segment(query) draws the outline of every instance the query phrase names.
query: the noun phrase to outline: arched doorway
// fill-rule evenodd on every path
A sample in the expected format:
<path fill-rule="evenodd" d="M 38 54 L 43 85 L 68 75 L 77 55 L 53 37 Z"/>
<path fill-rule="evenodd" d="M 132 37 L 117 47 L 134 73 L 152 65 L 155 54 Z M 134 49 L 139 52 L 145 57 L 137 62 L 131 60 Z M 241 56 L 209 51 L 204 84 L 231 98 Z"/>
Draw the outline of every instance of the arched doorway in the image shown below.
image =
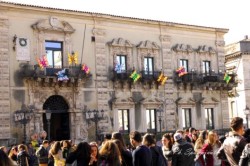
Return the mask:
<path fill-rule="evenodd" d="M 54 96 L 50 96 L 45 102 L 43 106 L 43 110 L 46 110 L 47 113 L 48 109 L 51 113 L 50 126 L 50 133 L 48 133 L 48 135 L 50 134 L 50 139 L 53 140 L 69 140 L 70 138 L 69 118 L 69 114 L 68 111 L 69 107 L 67 103 L 63 97 L 59 95 L 52 95 Z M 46 114 L 44 112 L 43 117 L 43 122 L 44 130 L 48 132 L 48 123 L 46 118 Z"/>

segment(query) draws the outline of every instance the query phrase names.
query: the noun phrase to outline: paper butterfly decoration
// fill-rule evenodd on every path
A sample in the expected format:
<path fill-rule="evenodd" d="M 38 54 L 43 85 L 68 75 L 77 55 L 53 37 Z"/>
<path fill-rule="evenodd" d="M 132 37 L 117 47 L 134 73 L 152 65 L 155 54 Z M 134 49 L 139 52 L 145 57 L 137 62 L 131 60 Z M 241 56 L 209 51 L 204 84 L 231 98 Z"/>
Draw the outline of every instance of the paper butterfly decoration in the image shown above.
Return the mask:
<path fill-rule="evenodd" d="M 72 54 L 68 53 L 68 61 L 69 65 L 74 63 L 77 64 L 78 62 L 78 54 L 79 53 L 75 52 L 70 53 Z"/>
<path fill-rule="evenodd" d="M 177 72 L 179 77 L 183 76 L 184 75 L 188 73 L 186 72 L 184 67 L 182 66 L 180 67 L 175 71 Z"/>
<path fill-rule="evenodd" d="M 169 77 L 164 76 L 164 75 L 161 71 L 161 73 L 158 78 L 157 81 L 158 82 L 162 85 L 164 85 L 168 78 Z"/>
<path fill-rule="evenodd" d="M 231 79 L 231 76 L 230 76 L 226 73 L 225 72 L 224 79 L 222 80 L 226 81 L 227 85 Z"/>
<path fill-rule="evenodd" d="M 48 61 L 46 56 L 44 55 L 43 57 L 39 58 L 37 58 L 37 61 L 40 68 L 42 69 L 48 66 Z"/>
<path fill-rule="evenodd" d="M 132 78 L 135 83 L 136 81 L 142 76 L 135 71 L 137 70 L 134 70 L 130 76 L 130 78 Z"/>
<path fill-rule="evenodd" d="M 90 72 L 90 70 L 88 66 L 84 64 L 82 66 L 82 70 L 87 74 L 91 73 Z"/>

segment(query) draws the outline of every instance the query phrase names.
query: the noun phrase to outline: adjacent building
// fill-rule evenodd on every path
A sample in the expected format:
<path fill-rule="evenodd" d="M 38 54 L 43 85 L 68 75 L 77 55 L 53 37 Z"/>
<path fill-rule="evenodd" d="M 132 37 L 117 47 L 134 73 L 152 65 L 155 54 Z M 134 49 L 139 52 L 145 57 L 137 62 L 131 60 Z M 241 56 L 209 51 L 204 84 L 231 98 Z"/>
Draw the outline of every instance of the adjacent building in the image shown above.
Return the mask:
<path fill-rule="evenodd" d="M 225 70 L 224 34 L 228 32 L 228 29 L 199 26 L 153 20 L 133 18 L 104 14 L 60 9 L 13 3 L 0 2 L 0 94 L 0 117 L 1 123 L 0 140 L 6 143 L 23 141 L 22 134 L 27 135 L 27 141 L 32 133 L 46 130 L 52 140 L 71 139 L 76 142 L 94 139 L 96 135 L 119 131 L 125 134 L 133 130 L 158 133 L 192 126 L 198 129 L 222 129 L 229 128 L 228 91 L 233 89 L 237 84 L 235 80 L 235 73 L 228 73 L 231 78 L 228 82 L 224 80 Z M 99 111 L 99 116 L 92 113 Z"/>
<path fill-rule="evenodd" d="M 237 116 L 239 116 L 243 118 L 247 127 L 249 127 L 248 124 L 248 117 L 250 113 L 249 111 L 249 107 L 250 97 L 248 93 L 249 93 L 250 83 L 249 85 L 250 77 L 249 73 L 250 69 L 249 67 L 250 59 L 249 55 L 250 53 L 250 41 L 246 35 L 245 38 L 242 40 L 225 46 L 226 55 L 225 60 L 226 70 L 227 68 L 228 73 L 235 73 L 237 74 L 237 78 L 238 86 L 229 91 L 229 112 L 230 118 Z"/>

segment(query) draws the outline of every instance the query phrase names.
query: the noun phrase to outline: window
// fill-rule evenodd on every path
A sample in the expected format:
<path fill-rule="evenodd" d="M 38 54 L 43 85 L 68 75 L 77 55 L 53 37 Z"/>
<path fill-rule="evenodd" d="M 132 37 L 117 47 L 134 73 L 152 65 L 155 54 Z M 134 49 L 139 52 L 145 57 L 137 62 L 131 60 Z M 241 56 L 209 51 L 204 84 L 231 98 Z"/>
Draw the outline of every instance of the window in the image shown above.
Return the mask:
<path fill-rule="evenodd" d="M 213 108 L 206 108 L 205 111 L 206 127 L 206 129 L 214 129 L 214 113 Z"/>
<path fill-rule="evenodd" d="M 146 116 L 147 128 L 147 132 L 155 132 L 156 128 L 156 119 L 155 121 L 156 114 L 155 109 L 147 109 L 146 112 Z"/>
<path fill-rule="evenodd" d="M 180 59 L 179 64 L 179 66 L 183 66 L 184 67 L 186 72 L 188 72 L 188 60 L 184 59 Z"/>
<path fill-rule="evenodd" d="M 191 127 L 192 123 L 191 122 L 191 108 L 183 108 L 182 110 L 182 114 L 183 128 L 187 128 Z"/>
<path fill-rule="evenodd" d="M 209 75 L 208 74 L 210 73 L 211 67 L 210 61 L 203 61 L 203 74 Z"/>
<path fill-rule="evenodd" d="M 62 52 L 63 48 L 62 50 L 62 42 L 47 41 L 45 42 L 45 46 L 48 62 L 50 67 L 57 68 L 61 68 L 63 67 Z"/>
<path fill-rule="evenodd" d="M 153 75 L 153 67 L 154 69 L 153 62 L 153 57 L 144 57 L 144 71 L 145 75 Z"/>
<path fill-rule="evenodd" d="M 124 55 L 117 55 L 116 58 L 115 71 L 118 73 L 125 73 L 126 71 L 126 56 Z"/>
<path fill-rule="evenodd" d="M 119 128 L 119 132 L 124 133 L 129 133 L 129 111 L 127 110 L 118 110 L 118 118 Z"/>

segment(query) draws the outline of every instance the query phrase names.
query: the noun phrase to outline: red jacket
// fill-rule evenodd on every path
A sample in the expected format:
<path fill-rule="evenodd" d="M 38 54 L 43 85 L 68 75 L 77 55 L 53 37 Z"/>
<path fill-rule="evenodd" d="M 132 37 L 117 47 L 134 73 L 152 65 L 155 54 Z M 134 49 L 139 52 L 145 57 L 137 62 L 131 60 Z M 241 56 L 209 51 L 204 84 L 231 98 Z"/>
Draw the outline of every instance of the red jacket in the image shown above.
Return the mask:
<path fill-rule="evenodd" d="M 207 144 L 204 144 L 199 154 L 199 158 L 198 158 L 202 165 L 203 166 L 214 166 L 214 162 L 213 153 L 214 153 L 213 151 L 213 147 L 209 144 L 205 143 Z"/>

